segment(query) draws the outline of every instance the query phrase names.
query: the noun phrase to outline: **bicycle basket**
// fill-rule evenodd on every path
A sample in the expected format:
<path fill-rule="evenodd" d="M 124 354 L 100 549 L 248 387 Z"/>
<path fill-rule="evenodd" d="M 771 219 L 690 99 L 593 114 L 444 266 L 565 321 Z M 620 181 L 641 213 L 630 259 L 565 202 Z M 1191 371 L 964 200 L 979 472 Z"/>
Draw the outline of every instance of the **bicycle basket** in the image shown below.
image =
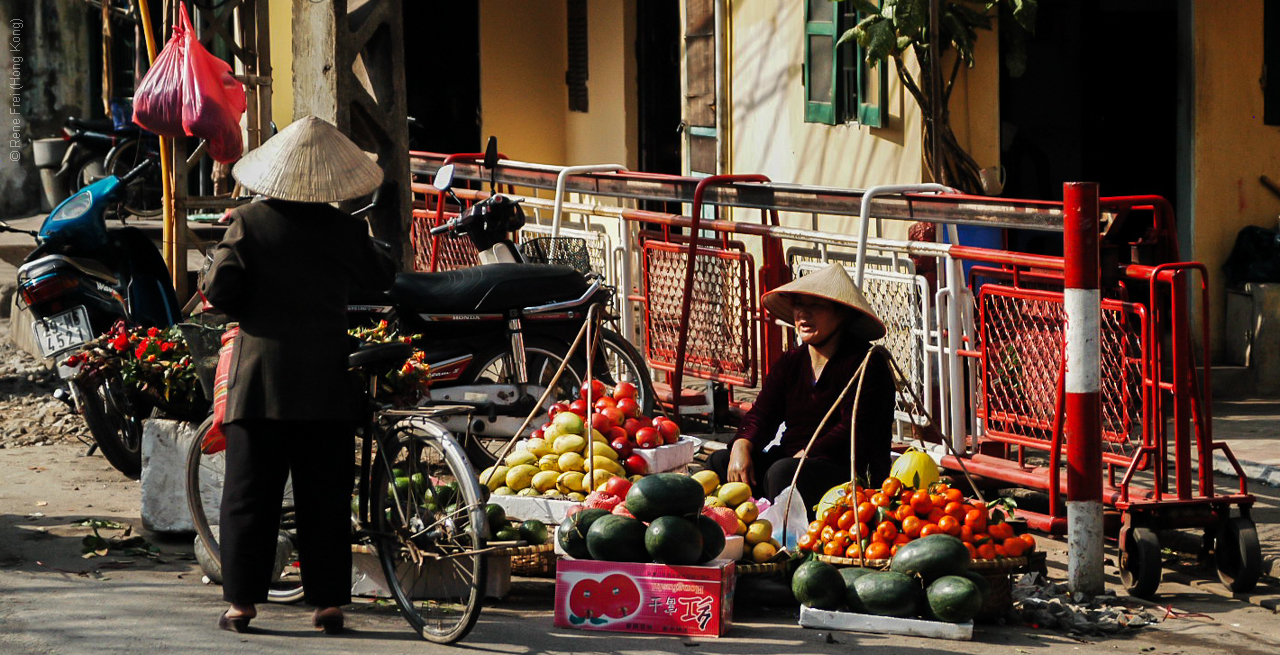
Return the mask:
<path fill-rule="evenodd" d="M 215 376 L 222 336 L 226 329 L 224 325 L 211 326 L 194 323 L 181 323 L 177 325 L 191 353 L 192 359 L 203 394 L 207 400 L 213 401 Z"/>
<path fill-rule="evenodd" d="M 569 237 L 542 237 L 523 242 L 520 246 L 521 252 L 527 263 L 550 264 L 568 266 L 585 275 L 593 272 L 585 239 Z"/>

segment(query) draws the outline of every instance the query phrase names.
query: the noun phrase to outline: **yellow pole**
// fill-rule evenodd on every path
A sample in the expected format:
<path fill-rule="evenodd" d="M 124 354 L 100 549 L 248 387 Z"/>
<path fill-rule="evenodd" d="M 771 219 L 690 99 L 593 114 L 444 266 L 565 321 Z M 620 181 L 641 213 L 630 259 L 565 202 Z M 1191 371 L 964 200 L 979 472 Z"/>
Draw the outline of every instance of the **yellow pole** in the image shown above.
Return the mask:
<path fill-rule="evenodd" d="M 162 194 L 163 222 L 162 253 L 172 276 L 176 281 L 176 271 L 175 250 L 172 245 L 176 242 L 176 223 L 173 210 L 171 173 L 172 165 L 169 137 L 159 136 L 159 146 L 162 170 Z M 157 54 L 157 50 L 148 0 L 137 0 L 144 31 L 150 64 L 154 64 Z"/>

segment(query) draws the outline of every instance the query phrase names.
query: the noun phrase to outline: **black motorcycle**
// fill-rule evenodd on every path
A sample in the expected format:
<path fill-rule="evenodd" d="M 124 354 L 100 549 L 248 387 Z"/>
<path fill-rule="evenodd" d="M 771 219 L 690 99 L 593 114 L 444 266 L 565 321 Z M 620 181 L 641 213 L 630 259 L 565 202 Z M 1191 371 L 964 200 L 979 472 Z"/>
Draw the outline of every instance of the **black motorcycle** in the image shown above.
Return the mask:
<path fill-rule="evenodd" d="M 558 400 L 576 397 L 587 376 L 585 349 L 576 351 L 543 407 L 537 405 L 594 305 L 606 320 L 613 292 L 598 276 L 567 266 L 528 262 L 511 237 L 526 221 L 518 201 L 494 192 L 443 225 L 434 228 L 431 233 L 470 238 L 480 253 L 481 265 L 453 271 L 429 273 L 400 273 L 390 290 L 374 297 L 354 299 L 349 309 L 350 325 L 363 328 L 381 319 L 394 323 L 401 334 L 421 334 L 415 346 L 425 351 L 433 386 L 423 404 L 464 404 L 475 408 L 470 417 L 451 417 L 448 427 L 459 435 L 470 435 L 468 453 L 477 466 L 487 466 L 531 412 L 542 418 L 532 426 L 545 422 L 545 412 Z M 655 393 L 643 358 L 629 342 L 611 329 L 595 330 L 598 341 L 591 374 L 607 384 L 630 383 L 637 387 L 637 401 L 645 414 L 652 411 Z M 450 193 L 455 169 L 446 165 L 437 174 L 433 184 L 444 193 Z M 498 163 L 496 145 L 491 139 L 484 165 L 492 172 Z"/>
<path fill-rule="evenodd" d="M 153 164 L 147 161 L 120 177 L 109 176 L 83 188 L 52 211 L 35 235 L 38 244 L 18 270 L 18 294 L 22 311 L 28 312 L 37 346 L 46 359 L 56 358 L 77 348 L 107 331 L 119 321 L 146 327 L 168 327 L 180 317 L 180 306 L 161 255 L 147 235 L 133 226 L 106 230 L 105 213 L 134 180 L 145 174 Z M 98 448 L 113 466 L 129 477 L 137 477 L 141 470 L 141 421 L 151 408 L 138 406 L 138 401 L 130 396 L 117 373 L 83 380 L 72 367 L 58 366 L 60 376 L 69 382 L 70 393 L 60 388 L 54 395 L 82 413 Z M 0 228 L 20 232 L 4 224 Z"/>

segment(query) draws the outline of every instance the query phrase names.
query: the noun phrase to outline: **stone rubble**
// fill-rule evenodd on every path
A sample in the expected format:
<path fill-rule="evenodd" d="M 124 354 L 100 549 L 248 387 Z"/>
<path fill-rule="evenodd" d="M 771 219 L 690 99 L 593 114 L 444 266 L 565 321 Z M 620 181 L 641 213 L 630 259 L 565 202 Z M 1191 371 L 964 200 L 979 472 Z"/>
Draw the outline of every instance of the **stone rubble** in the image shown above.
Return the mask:
<path fill-rule="evenodd" d="M 72 413 L 64 403 L 53 398 L 53 391 L 63 384 L 54 370 L 15 346 L 10 339 L 10 328 L 6 321 L 0 323 L 0 449 L 28 446 L 40 446 L 58 442 L 91 441 L 91 437 L 82 418 Z"/>
<path fill-rule="evenodd" d="M 1047 581 L 1037 573 L 1028 573 L 1021 576 L 1014 581 L 1012 592 L 1014 612 L 1027 625 L 1060 629 L 1071 634 L 1091 636 L 1113 634 L 1154 624 L 1159 620 L 1144 608 L 1135 609 L 1124 605 L 1111 591 L 1089 599 L 1082 594 L 1072 594 L 1066 584 Z"/>

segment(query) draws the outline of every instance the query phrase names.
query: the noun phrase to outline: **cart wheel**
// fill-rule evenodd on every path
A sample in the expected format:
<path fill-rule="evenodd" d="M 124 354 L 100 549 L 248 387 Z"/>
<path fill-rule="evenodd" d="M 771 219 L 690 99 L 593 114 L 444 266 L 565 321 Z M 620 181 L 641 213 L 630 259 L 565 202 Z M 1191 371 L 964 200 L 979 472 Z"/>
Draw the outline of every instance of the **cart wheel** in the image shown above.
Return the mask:
<path fill-rule="evenodd" d="M 1260 545 L 1255 524 L 1251 519 L 1239 517 L 1227 519 L 1220 524 L 1217 534 L 1217 541 L 1215 553 L 1216 565 L 1221 582 L 1230 590 L 1235 593 L 1249 592 L 1255 588 L 1261 574 L 1262 559 Z"/>
<path fill-rule="evenodd" d="M 1153 530 L 1143 527 L 1135 527 L 1130 530 L 1125 541 L 1121 546 L 1120 561 L 1120 575 L 1122 582 L 1130 595 L 1145 598 L 1154 594 L 1160 583 L 1162 571 L 1162 560 L 1158 537 Z"/>

